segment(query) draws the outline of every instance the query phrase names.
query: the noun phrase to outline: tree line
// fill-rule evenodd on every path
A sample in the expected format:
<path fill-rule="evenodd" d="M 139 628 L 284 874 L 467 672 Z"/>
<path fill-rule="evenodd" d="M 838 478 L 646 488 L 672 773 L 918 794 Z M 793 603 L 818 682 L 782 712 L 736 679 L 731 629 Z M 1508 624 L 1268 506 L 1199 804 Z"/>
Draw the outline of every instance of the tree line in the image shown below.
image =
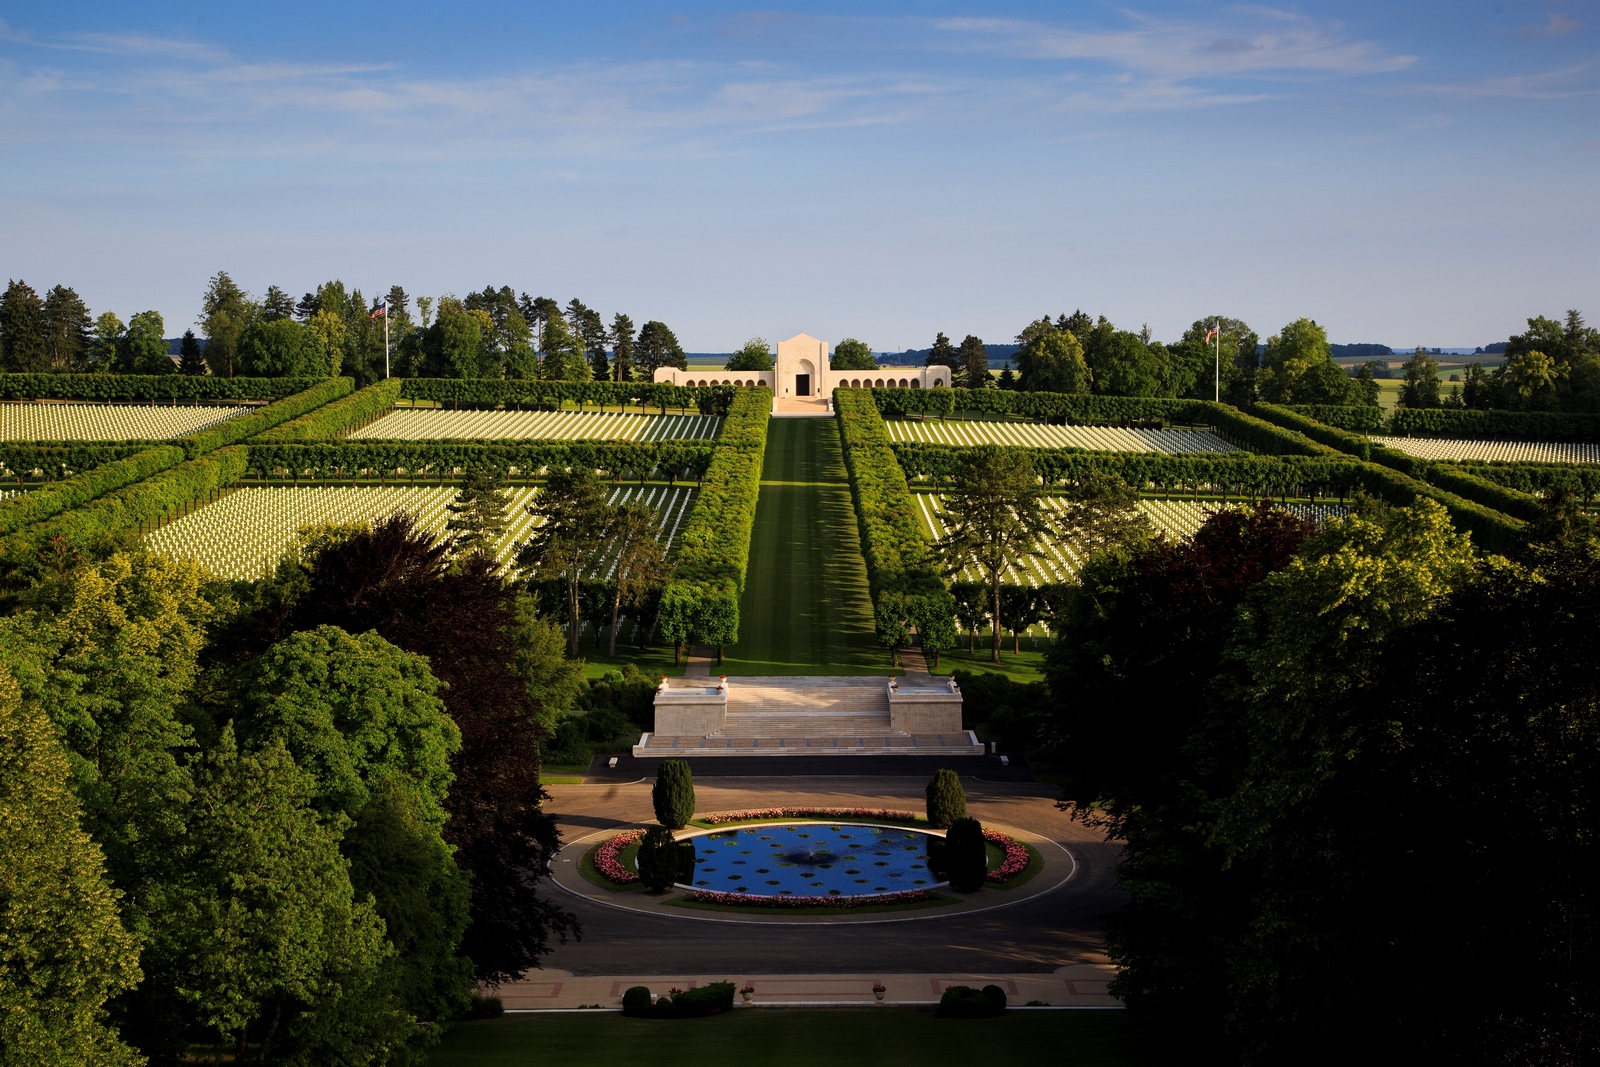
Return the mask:
<path fill-rule="evenodd" d="M 157 311 L 138 312 L 126 325 L 111 311 L 94 318 L 74 289 L 57 285 L 42 298 L 25 282 L 13 280 L 0 300 L 0 371 L 81 373 L 210 374 L 225 377 L 313 377 L 345 374 L 363 386 L 386 376 L 574 381 L 650 381 L 657 366 L 687 367 L 682 347 L 671 329 L 655 319 L 636 327 L 631 317 L 618 312 L 607 325 L 600 313 L 574 298 L 564 308 L 553 299 L 490 286 L 466 296 L 417 297 L 415 303 L 399 285 L 371 300 L 335 279 L 297 299 L 275 284 L 259 299 L 241 289 L 224 270 L 209 280 L 197 322 L 205 340 L 186 330 L 176 364 L 169 356 L 163 319 Z M 386 366 L 384 317 L 388 320 L 389 353 Z"/>

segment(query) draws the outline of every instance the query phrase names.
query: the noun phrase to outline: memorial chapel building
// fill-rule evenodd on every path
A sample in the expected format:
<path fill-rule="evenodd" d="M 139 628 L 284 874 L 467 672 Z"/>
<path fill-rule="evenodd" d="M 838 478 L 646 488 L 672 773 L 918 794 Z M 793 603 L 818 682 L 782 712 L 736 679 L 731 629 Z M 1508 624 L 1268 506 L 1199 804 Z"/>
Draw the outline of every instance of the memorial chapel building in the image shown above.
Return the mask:
<path fill-rule="evenodd" d="M 829 365 L 830 344 L 803 333 L 778 343 L 774 370 L 769 372 L 717 370 L 682 370 L 671 367 L 656 368 L 654 382 L 687 386 L 720 385 L 751 386 L 763 385 L 773 389 L 775 405 L 790 401 L 826 400 L 835 388 L 926 388 L 951 386 L 951 368 L 944 366 L 914 367 L 880 367 L 875 370 L 832 371 Z"/>

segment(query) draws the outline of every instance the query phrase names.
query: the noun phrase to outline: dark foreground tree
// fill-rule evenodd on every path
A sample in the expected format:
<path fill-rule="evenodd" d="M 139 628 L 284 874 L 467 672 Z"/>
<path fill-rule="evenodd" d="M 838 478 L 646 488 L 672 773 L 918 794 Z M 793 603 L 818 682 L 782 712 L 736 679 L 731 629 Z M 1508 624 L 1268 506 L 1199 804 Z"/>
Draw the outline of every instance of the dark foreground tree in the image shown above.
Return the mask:
<path fill-rule="evenodd" d="M 681 829 L 693 818 L 696 804 L 692 773 L 687 762 L 680 760 L 665 760 L 658 769 L 656 780 L 652 789 L 652 800 L 654 811 L 661 825 L 670 829 Z"/>
<path fill-rule="evenodd" d="M 590 468 L 574 468 L 551 472 L 543 489 L 527 507 L 529 513 L 543 520 L 517 554 L 517 563 L 536 580 L 559 579 L 563 584 L 567 605 L 569 656 L 577 658 L 581 631 L 582 585 L 584 576 L 594 569 L 608 551 L 608 527 L 614 517 L 614 509 L 606 505 L 606 491 Z"/>

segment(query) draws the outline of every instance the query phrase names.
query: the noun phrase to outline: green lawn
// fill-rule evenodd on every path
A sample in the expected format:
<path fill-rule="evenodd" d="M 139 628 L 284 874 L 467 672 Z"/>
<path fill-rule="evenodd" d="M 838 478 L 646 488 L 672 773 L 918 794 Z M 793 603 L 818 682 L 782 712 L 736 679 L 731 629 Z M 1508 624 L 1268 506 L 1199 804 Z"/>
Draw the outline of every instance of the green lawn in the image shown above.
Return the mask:
<path fill-rule="evenodd" d="M 766 1067 L 837 1067 L 898 1065 L 968 1067 L 978 1064 L 1069 1064 L 1073 1067 L 1148 1067 L 1183 1062 L 1164 1047 L 1148 1021 L 1121 1011 L 1012 1012 L 997 1019 L 944 1021 L 926 1011 L 869 1007 L 854 1010 L 736 1009 L 732 1015 L 692 1020 L 639 1020 L 612 1012 L 518 1015 L 456 1024 L 428 1060 L 430 1067 L 589 1067 L 594 1064 L 648 1064 L 652 1067 L 720 1067 L 733 1064 Z"/>
<path fill-rule="evenodd" d="M 741 600 L 740 642 L 725 649 L 724 672 L 730 675 L 832 674 L 889 674 L 889 653 L 876 642 L 873 614 L 837 427 L 833 419 L 786 419 L 771 420 L 745 589 Z"/>

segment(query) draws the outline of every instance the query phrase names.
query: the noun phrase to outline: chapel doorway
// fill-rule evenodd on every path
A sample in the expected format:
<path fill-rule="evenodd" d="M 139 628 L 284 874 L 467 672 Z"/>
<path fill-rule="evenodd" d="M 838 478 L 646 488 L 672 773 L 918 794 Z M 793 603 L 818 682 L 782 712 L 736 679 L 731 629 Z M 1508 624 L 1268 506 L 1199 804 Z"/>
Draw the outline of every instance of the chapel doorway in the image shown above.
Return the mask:
<path fill-rule="evenodd" d="M 811 396 L 811 374 L 801 373 L 796 375 L 796 396 Z"/>

